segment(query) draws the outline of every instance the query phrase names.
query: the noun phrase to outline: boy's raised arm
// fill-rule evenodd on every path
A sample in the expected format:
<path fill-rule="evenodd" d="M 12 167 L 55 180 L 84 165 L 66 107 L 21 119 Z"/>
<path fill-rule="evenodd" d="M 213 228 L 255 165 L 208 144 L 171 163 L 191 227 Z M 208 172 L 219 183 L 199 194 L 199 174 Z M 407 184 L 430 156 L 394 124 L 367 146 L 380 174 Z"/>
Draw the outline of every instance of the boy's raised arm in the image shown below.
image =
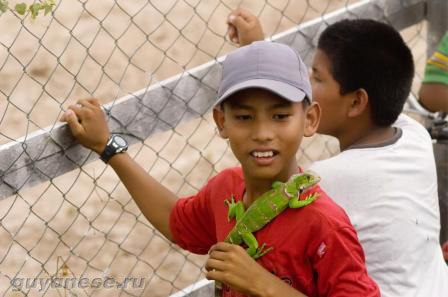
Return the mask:
<path fill-rule="evenodd" d="M 228 36 L 231 41 L 241 46 L 248 45 L 255 41 L 264 40 L 264 34 L 260 23 L 256 16 L 247 11 L 243 9 L 238 9 L 231 12 L 228 17 L 227 21 L 228 27 Z"/>
<path fill-rule="evenodd" d="M 448 112 L 448 31 L 443 37 L 439 44 L 437 49 L 428 60 L 425 69 L 422 85 L 419 91 L 419 99 L 421 104 L 427 109 L 433 112 Z"/>
<path fill-rule="evenodd" d="M 126 153 L 121 153 L 113 156 L 108 163 L 115 171 L 148 221 L 168 239 L 173 240 L 169 225 L 169 217 L 177 199 L 176 195 L 159 183 L 146 172 Z M 101 108 L 98 100 L 94 99 L 78 100 L 78 105 L 70 106 L 68 111 L 62 116 L 61 121 L 67 122 L 75 138 L 84 146 L 94 151 L 99 154 L 103 151 L 110 136 L 104 113 Z"/>

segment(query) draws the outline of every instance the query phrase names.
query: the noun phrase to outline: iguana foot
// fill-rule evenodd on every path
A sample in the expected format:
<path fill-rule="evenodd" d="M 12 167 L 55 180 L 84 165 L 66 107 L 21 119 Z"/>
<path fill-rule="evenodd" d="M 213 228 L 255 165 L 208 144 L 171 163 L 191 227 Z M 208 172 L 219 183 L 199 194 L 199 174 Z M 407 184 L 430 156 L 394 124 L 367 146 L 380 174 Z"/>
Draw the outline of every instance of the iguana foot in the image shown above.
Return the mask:
<path fill-rule="evenodd" d="M 234 218 L 236 218 L 238 221 L 244 213 L 244 206 L 242 202 L 241 201 L 235 202 L 234 196 L 232 194 L 231 199 L 231 200 L 228 199 L 224 201 L 228 206 L 229 207 L 228 216 L 228 221 L 230 221 Z"/>
<path fill-rule="evenodd" d="M 315 192 L 307 197 L 307 198 L 303 200 L 299 200 L 298 197 L 289 201 L 289 207 L 292 208 L 298 208 L 306 206 L 310 204 L 314 201 L 319 197 L 319 193 Z"/>
<path fill-rule="evenodd" d="M 319 196 L 319 194 L 320 193 L 316 192 L 310 195 L 305 199 L 303 200 L 306 206 L 307 205 L 311 203 L 316 200 Z"/>
<path fill-rule="evenodd" d="M 231 198 L 226 199 L 224 202 L 226 204 L 230 207 L 236 204 L 234 198 L 233 194 L 232 196 L 231 194 Z"/>
<path fill-rule="evenodd" d="M 273 250 L 273 247 L 267 248 L 265 251 L 264 249 L 266 245 L 264 242 L 263 245 L 261 247 L 257 248 L 256 253 L 253 255 L 250 256 L 255 260 L 263 256 L 272 250 Z"/>
<path fill-rule="evenodd" d="M 228 221 L 230 222 L 235 216 L 235 207 L 236 205 L 233 194 L 230 201 L 230 198 L 225 200 L 224 203 L 229 207 L 228 214 Z"/>

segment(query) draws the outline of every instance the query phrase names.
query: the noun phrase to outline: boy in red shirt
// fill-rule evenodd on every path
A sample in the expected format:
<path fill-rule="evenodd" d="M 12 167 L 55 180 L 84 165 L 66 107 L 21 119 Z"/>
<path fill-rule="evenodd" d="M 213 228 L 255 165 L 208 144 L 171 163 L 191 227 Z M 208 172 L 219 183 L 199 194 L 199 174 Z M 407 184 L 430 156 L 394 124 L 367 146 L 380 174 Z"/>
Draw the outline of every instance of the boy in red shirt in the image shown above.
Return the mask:
<path fill-rule="evenodd" d="M 209 181 L 196 195 L 178 200 L 176 196 L 152 178 L 124 152 L 127 147 L 110 135 L 97 99 L 79 100 L 80 106 L 71 106 L 63 117 L 80 143 L 96 152 L 111 165 L 131 194 L 144 215 L 166 237 L 186 250 L 201 254 L 209 253 L 206 278 L 221 281 L 224 285 L 223 296 L 380 296 L 378 287 L 367 274 L 363 252 L 353 228 L 343 210 L 339 207 L 317 186 L 312 191 L 320 194 L 318 199 L 310 205 L 299 209 L 287 209 L 262 229 L 254 234 L 257 240 L 274 249 L 256 261 L 250 257 L 242 247 L 222 242 L 235 223 L 228 221 L 228 208 L 224 201 L 233 195 L 236 201 L 242 201 L 247 208 L 262 194 L 270 189 L 274 181 L 285 181 L 293 174 L 300 171 L 295 156 L 303 137 L 315 134 L 320 118 L 320 106 L 312 101 L 310 84 L 306 68 L 299 56 L 290 48 L 285 45 L 267 42 L 258 42 L 229 54 L 223 65 L 223 76 L 213 114 L 220 136 L 228 140 L 233 152 L 241 164 L 241 168 L 233 168 L 222 171 Z"/>
<path fill-rule="evenodd" d="M 411 90 L 414 68 L 412 53 L 398 32 L 391 26 L 374 20 L 364 19 L 344 19 L 331 24 L 320 34 L 312 64 L 311 80 L 314 100 L 321 105 L 322 116 L 318 132 L 336 137 L 339 141 L 341 153 L 328 159 L 316 162 L 310 167 L 323 177 L 320 186 L 337 203 L 345 210 L 358 233 L 358 238 L 364 250 L 369 274 L 377 283 L 384 297 L 412 296 L 416 297 L 439 296 L 448 296 L 448 268 L 444 262 L 439 243 L 440 235 L 440 216 L 437 191 L 437 175 L 431 138 L 425 128 L 412 119 L 402 114 L 403 106 Z M 228 19 L 230 40 L 243 45 L 265 38 L 257 18 L 247 11 L 240 9 L 231 13 Z M 448 251 L 448 244 L 443 250 Z"/>

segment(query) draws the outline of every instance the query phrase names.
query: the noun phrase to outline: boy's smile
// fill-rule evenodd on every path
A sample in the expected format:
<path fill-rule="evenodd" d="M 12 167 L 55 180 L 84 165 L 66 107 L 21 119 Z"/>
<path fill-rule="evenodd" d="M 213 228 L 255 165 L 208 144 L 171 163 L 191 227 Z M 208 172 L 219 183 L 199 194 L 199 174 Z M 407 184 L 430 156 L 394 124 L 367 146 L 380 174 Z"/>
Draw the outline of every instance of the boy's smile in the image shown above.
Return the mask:
<path fill-rule="evenodd" d="M 272 164 L 273 160 L 277 156 L 279 152 L 275 150 L 273 150 L 269 148 L 257 148 L 257 149 L 251 152 L 250 154 L 260 166 L 266 166 Z"/>
<path fill-rule="evenodd" d="M 233 152 L 242 165 L 246 178 L 254 180 L 279 181 L 286 181 L 291 175 L 297 171 L 297 164 L 295 156 L 305 132 L 306 115 L 302 103 L 293 103 L 286 100 L 269 91 L 261 89 L 246 89 L 233 95 L 225 101 L 222 109 L 216 110 L 214 114 L 221 136 L 228 139 Z"/>

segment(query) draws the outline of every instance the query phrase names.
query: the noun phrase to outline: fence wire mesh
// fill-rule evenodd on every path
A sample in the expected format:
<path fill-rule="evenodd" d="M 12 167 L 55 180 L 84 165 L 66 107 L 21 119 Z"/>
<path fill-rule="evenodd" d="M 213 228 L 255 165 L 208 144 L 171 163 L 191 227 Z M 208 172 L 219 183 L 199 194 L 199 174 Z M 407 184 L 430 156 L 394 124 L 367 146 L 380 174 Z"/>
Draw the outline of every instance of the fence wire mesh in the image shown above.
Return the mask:
<path fill-rule="evenodd" d="M 105 103 L 113 102 L 126 95 L 224 55 L 235 48 L 226 38 L 226 18 L 231 10 L 242 7 L 259 16 L 267 37 L 355 2 L 347 0 L 266 0 L 262 1 L 212 0 L 110 0 L 96 1 L 58 0 L 52 15 L 32 19 L 28 16 L 20 16 L 10 11 L 0 15 L 0 145 L 14 142 L 46 127 L 54 127 L 63 111 L 79 98 L 95 96 Z M 112 170 L 100 161 L 95 161 L 33 187 L 19 189 L 16 194 L 0 201 L 0 296 L 152 296 L 167 296 L 203 278 L 203 265 L 206 257 L 191 254 L 181 250 L 164 239 L 141 214 L 128 193 Z M 174 126 L 130 147 L 129 153 L 145 170 L 181 197 L 196 192 L 208 178 L 225 167 L 237 165 L 226 142 L 219 138 L 209 113 L 187 123 Z M 327 158 L 338 151 L 336 140 L 322 136 L 316 136 L 305 140 L 298 155 L 301 165 L 306 166 L 316 160 Z M 403 35 L 413 51 L 417 67 L 414 91 L 418 88 L 425 61 L 426 39 L 425 21 L 403 30 Z M 97 282 L 74 287 L 65 281 L 72 278 L 104 281 L 109 279 L 115 289 L 106 289 Z M 131 278 L 133 284 L 125 283 Z"/>

